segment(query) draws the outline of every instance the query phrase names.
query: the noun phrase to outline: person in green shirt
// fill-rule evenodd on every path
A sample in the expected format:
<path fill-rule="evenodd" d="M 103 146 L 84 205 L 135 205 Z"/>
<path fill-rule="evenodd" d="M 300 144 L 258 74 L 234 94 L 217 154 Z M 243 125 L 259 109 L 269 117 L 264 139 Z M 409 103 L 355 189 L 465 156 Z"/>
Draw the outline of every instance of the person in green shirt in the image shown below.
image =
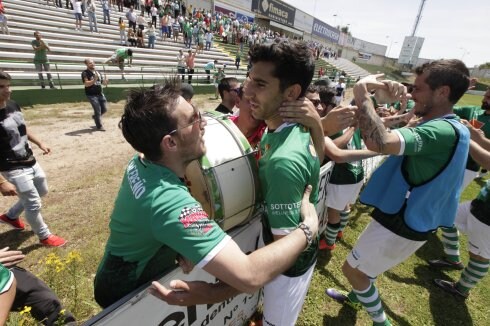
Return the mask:
<path fill-rule="evenodd" d="M 122 79 L 125 80 L 124 70 L 125 62 L 126 58 L 128 61 L 128 66 L 131 67 L 132 63 L 133 53 L 132 49 L 122 48 L 118 48 L 120 49 L 116 49 L 112 56 L 105 61 L 104 63 L 109 63 L 118 65 L 118 66 L 122 73 Z"/>
<path fill-rule="evenodd" d="M 474 126 L 481 130 L 484 134 L 486 138 L 490 138 L 490 90 L 488 88 L 483 97 L 481 106 L 455 106 L 453 109 L 454 113 L 458 115 L 459 117 L 468 121 Z M 465 176 L 463 183 L 463 189 L 465 189 L 474 178 L 477 177 L 480 166 L 471 156 L 468 156 L 468 160 L 466 165 Z"/>
<path fill-rule="evenodd" d="M 42 39 L 42 35 L 39 31 L 35 31 L 34 34 L 35 39 L 31 43 L 34 53 L 34 60 L 33 60 L 35 67 L 38 72 L 39 80 L 41 81 L 41 85 L 42 89 L 45 89 L 45 85 L 43 75 L 43 71 L 46 72 L 47 78 L 51 89 L 55 89 L 50 72 L 50 67 L 49 60 L 46 53 L 50 51 L 48 43 Z"/>
<path fill-rule="evenodd" d="M 448 227 L 454 224 L 469 144 L 469 131 L 452 112 L 453 106 L 465 93 L 469 85 L 469 71 L 461 60 L 438 60 L 423 64 L 415 69 L 416 76 L 412 97 L 416 104 L 413 110 L 415 114 L 423 119 L 423 123 L 413 128 L 387 130 L 375 110 L 370 92 L 375 91 L 379 103 L 391 103 L 406 97 L 406 87 L 398 82 L 386 80 L 378 81 L 384 74 L 367 76 L 354 85 L 353 91 L 358 111 L 359 125 L 366 148 L 389 156 L 372 175 L 360 198 L 360 202 L 375 207 L 371 214 L 372 220 L 358 239 L 343 265 L 342 270 L 353 289 L 349 294 L 333 288 L 326 289 L 327 295 L 338 302 L 365 309 L 375 325 L 391 325 L 385 313 L 375 281 L 377 276 L 406 260 L 427 242 L 428 237 L 439 227 Z"/>
<path fill-rule="evenodd" d="M 282 102 L 293 102 L 304 97 L 314 75 L 314 59 L 305 42 L 287 41 L 282 40 L 269 44 L 257 45 L 249 51 L 252 65 L 247 83 L 244 89 L 244 96 L 250 103 L 252 116 L 256 119 L 264 120 L 268 129 L 264 134 L 260 143 L 261 157 L 259 161 L 259 176 L 266 207 L 264 216 L 262 237 L 265 244 L 270 244 L 282 239 L 297 227 L 300 222 L 299 205 L 303 189 L 309 184 L 313 185 L 312 204 L 318 201 L 318 187 L 320 162 L 317 148 L 323 149 L 324 145 L 323 130 L 319 128 L 320 134 L 318 139 L 306 126 L 293 123 L 285 123 L 279 112 Z M 263 321 L 264 325 L 294 325 L 301 309 L 312 277 L 318 250 L 318 238 L 315 238 L 311 246 L 300 255 L 291 269 L 278 276 L 264 287 L 264 300 Z M 316 140 L 320 139 L 320 144 L 313 144 L 312 137 Z M 319 115 L 316 123 L 320 124 Z"/>
<path fill-rule="evenodd" d="M 193 282 L 193 287 L 180 280 L 171 281 L 172 288 L 168 289 L 157 282 L 153 282 L 151 293 L 170 304 L 189 305 L 220 302 L 241 292 L 253 293 L 280 273 L 289 268 L 316 236 L 318 225 L 318 219 L 314 206 L 309 202 L 310 186 L 300 201 L 301 216 L 305 218 L 301 226 L 291 231 L 284 240 L 246 255 L 203 209 L 200 203 L 192 197 L 186 185 L 185 172 L 188 165 L 206 153 L 204 138 L 206 119 L 202 117 L 200 111 L 182 97 L 178 79 L 171 79 L 161 85 L 131 90 L 119 124 L 124 137 L 133 148 L 144 156 L 136 154 L 129 160 L 109 223 L 110 235 L 94 281 L 94 297 L 102 307 L 107 307 L 135 289 L 156 279 L 165 272 L 177 267 L 175 259 L 184 267 L 184 272 L 188 272 L 188 266 L 192 265 L 202 269 L 216 277 L 218 283 Z"/>
<path fill-rule="evenodd" d="M 429 260 L 428 264 L 432 267 L 444 269 L 449 269 L 462 270 L 458 281 L 454 282 L 441 279 L 433 279 L 435 284 L 447 292 L 461 298 L 467 298 L 473 288 L 477 286 L 488 273 L 490 266 L 490 181 L 486 181 L 476 198 L 471 201 L 464 202 L 459 205 L 454 227 L 443 229 L 443 235 L 444 257 L 440 259 Z M 490 170 L 490 140 L 476 128 L 467 122 L 465 123 L 470 131 L 471 137 L 470 151 L 471 157 L 485 168 Z M 466 234 L 468 238 L 469 261 L 466 266 L 461 262 L 459 240 L 459 231 Z"/>

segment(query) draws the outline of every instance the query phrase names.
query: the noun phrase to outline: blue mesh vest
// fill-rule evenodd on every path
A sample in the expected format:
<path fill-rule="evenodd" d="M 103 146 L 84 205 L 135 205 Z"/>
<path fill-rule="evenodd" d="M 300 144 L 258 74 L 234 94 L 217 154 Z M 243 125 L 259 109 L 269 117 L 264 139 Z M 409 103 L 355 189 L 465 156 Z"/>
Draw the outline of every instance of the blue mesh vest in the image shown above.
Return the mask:
<path fill-rule="evenodd" d="M 406 156 L 390 156 L 374 173 L 360 197 L 360 201 L 364 204 L 375 207 L 385 214 L 401 214 L 407 226 L 418 232 L 426 232 L 434 230 L 441 226 L 448 227 L 452 226 L 455 219 L 469 147 L 470 138 L 468 129 L 457 120 L 450 118 L 440 118 L 452 125 L 456 132 L 457 142 L 453 149 L 453 152 L 448 162 L 436 175 L 422 184 L 416 185 L 410 184 L 404 176 L 403 165 Z"/>

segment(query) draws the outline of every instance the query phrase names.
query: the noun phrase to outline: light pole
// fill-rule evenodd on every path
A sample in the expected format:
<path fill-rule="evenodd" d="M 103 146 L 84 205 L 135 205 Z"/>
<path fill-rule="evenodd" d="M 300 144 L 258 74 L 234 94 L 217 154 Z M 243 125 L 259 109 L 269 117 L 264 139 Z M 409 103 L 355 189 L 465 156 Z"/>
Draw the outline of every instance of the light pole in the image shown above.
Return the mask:
<path fill-rule="evenodd" d="M 341 26 L 342 28 L 343 22 L 343 21 L 341 17 L 337 14 L 332 14 L 334 15 L 332 16 L 337 18 L 337 26 L 339 27 L 339 30 Z M 340 22 L 340 24 L 338 24 L 339 20 Z"/>
<path fill-rule="evenodd" d="M 387 57 L 390 57 L 391 49 L 393 44 L 395 44 L 399 43 L 395 41 L 394 43 L 393 39 L 390 43 L 387 54 Z"/>
<path fill-rule="evenodd" d="M 459 47 L 459 49 L 463 50 L 463 53 L 461 57 L 461 61 L 463 61 L 465 56 L 470 53 L 468 50 L 462 47 Z"/>

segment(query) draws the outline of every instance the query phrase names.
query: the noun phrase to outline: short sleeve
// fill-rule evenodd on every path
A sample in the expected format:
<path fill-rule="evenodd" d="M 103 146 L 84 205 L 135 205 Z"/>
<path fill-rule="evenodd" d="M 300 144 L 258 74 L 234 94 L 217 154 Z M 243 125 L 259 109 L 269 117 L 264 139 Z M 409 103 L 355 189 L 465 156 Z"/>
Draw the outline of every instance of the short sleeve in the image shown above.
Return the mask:
<path fill-rule="evenodd" d="M 154 205 L 154 210 L 152 222 L 152 230 L 154 235 L 157 240 L 165 244 L 197 265 L 205 266 L 205 263 L 213 258 L 225 244 L 229 238 L 226 234 L 214 221 L 210 219 L 199 203 L 187 193 L 179 189 L 166 191 L 155 198 L 161 198 Z"/>
<path fill-rule="evenodd" d="M 446 153 L 455 146 L 456 134 L 454 129 L 449 122 L 441 120 L 436 121 L 432 121 L 413 128 L 403 128 L 397 129 L 398 133 L 402 137 L 405 144 L 403 155 L 429 155 L 437 153 Z"/>

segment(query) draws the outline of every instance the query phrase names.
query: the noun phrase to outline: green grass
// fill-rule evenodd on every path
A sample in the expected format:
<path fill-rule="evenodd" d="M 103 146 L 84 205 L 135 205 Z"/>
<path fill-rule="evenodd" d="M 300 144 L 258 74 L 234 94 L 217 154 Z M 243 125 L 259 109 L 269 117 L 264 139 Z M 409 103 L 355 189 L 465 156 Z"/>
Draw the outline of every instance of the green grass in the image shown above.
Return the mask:
<path fill-rule="evenodd" d="M 124 155 L 114 155 L 110 165 L 84 166 L 74 166 L 66 180 L 53 180 L 47 172 L 52 191 L 43 201 L 43 210 L 51 228 L 70 240 L 69 247 L 61 249 L 50 249 L 40 248 L 32 232 L 3 231 L 0 237 L 0 248 L 8 245 L 13 248 L 19 248 L 28 254 L 22 266 L 42 276 L 44 268 L 40 261 L 49 252 L 54 252 L 62 256 L 68 251 L 77 250 L 82 254 L 83 262 L 79 272 L 81 286 L 77 319 L 82 322 L 93 316 L 101 310 L 93 299 L 93 278 L 108 236 L 108 221 L 128 157 Z M 432 278 L 458 279 L 459 275 L 457 271 L 443 272 L 430 269 L 425 261 L 442 255 L 442 245 L 437 237 L 432 237 L 429 242 L 407 261 L 380 276 L 376 282 L 388 315 L 395 325 L 464 325 L 487 326 L 490 313 L 490 277 L 486 277 L 472 292 L 469 299 L 463 301 L 446 294 L 432 284 Z M 371 325 L 370 319 L 365 311 L 355 312 L 327 298 L 324 292 L 327 287 L 335 287 L 350 291 L 350 286 L 341 271 L 341 266 L 359 235 L 370 220 L 369 211 L 365 206 L 358 204 L 353 207 L 352 217 L 342 239 L 332 253 L 321 252 L 309 291 L 297 325 L 330 325 L 334 326 L 355 325 Z M 24 111 L 29 124 L 51 123 L 55 120 L 71 114 L 75 120 L 80 107 L 63 103 L 56 106 L 36 106 Z M 73 309 L 73 298 L 70 292 L 71 283 L 62 279 L 63 286 L 58 293 L 67 309 Z M 196 96 L 193 100 L 199 108 L 208 109 L 216 107 L 218 103 L 209 94 Z M 475 180 L 463 194 L 462 201 L 474 199 L 482 184 L 482 180 Z M 468 262 L 466 237 L 461 236 L 463 262 Z M 110 115 L 120 115 L 123 102 L 111 105 Z M 12 314 L 12 320 L 6 325 L 15 326 L 18 314 Z"/>
<path fill-rule="evenodd" d="M 465 94 L 458 102 L 456 105 L 461 106 L 481 106 L 482 102 L 482 97 L 481 95 Z"/>
<path fill-rule="evenodd" d="M 405 262 L 381 275 L 376 282 L 379 291 L 388 317 L 394 325 L 470 325 L 481 326 L 488 325 L 490 290 L 490 278 L 486 277 L 471 293 L 470 298 L 464 301 L 447 294 L 431 283 L 434 278 L 458 280 L 460 272 L 456 271 L 440 271 L 429 268 L 426 260 L 440 257 L 443 253 L 442 246 L 438 236 L 434 235 L 418 252 Z M 333 287 L 349 291 L 351 287 L 342 273 L 341 267 L 359 235 L 370 220 L 368 207 L 356 203 L 349 224 L 344 233 L 344 237 L 337 245 L 336 249 L 331 252 L 321 252 L 305 303 L 297 325 L 330 325 L 334 326 L 355 325 L 368 325 L 372 324 L 368 314 L 363 310 L 357 312 L 348 307 L 343 306 L 328 298 L 324 292 L 326 288 Z M 467 188 L 462 197 L 462 201 L 474 199 L 483 182 L 477 179 Z M 468 261 L 466 237 L 461 235 L 461 253 L 464 263 Z"/>

